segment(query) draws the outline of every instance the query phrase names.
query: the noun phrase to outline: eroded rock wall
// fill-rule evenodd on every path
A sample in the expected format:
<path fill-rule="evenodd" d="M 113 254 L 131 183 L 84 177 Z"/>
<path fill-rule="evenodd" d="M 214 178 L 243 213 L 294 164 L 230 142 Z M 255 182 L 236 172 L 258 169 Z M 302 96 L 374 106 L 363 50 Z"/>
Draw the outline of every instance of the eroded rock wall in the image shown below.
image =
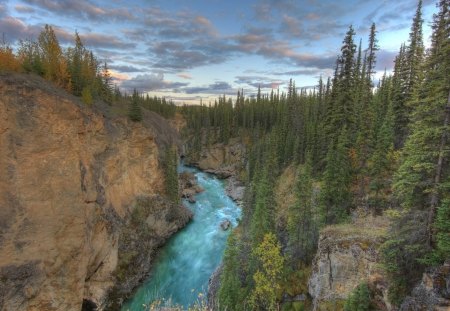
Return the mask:
<path fill-rule="evenodd" d="M 161 146 L 177 141 L 176 133 L 164 119 L 153 113 L 145 112 L 143 122 L 133 123 L 124 118 L 106 119 L 102 112 L 80 104 L 78 99 L 56 88 L 41 78 L 25 75 L 0 75 L 0 296 L 0 310 L 81 310 L 83 297 L 100 305 L 106 293 L 115 281 L 112 273 L 117 266 L 119 237 L 136 197 L 157 195 L 164 192 L 164 176 L 159 158 Z M 167 233 L 174 233 L 172 227 Z M 177 226 L 182 225 L 174 220 Z"/>
<path fill-rule="evenodd" d="M 379 247 L 385 240 L 386 229 L 386 224 L 376 227 L 377 222 L 373 219 L 365 219 L 363 223 L 354 223 L 356 224 L 330 226 L 321 231 L 319 239 L 318 249 L 313 263 L 311 276 L 309 280 L 309 293 L 313 298 L 315 310 L 323 310 L 322 306 L 342 303 L 357 286 L 364 282 L 373 282 L 379 284 L 381 279 L 383 279 L 383 272 L 379 265 Z M 386 290 L 384 287 L 381 292 Z"/>

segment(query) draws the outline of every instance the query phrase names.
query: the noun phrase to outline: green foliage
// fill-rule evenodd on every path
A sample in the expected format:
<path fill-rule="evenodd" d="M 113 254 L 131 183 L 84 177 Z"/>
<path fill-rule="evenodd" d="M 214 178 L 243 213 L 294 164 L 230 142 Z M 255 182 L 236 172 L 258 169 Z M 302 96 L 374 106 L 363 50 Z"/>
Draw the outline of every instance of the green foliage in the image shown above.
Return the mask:
<path fill-rule="evenodd" d="M 220 282 L 221 285 L 218 293 L 219 309 L 222 310 L 235 311 L 239 310 L 242 304 L 241 299 L 241 283 L 239 279 L 239 251 L 238 238 L 235 230 L 233 231 L 228 238 L 227 245 L 223 260 L 224 264 Z"/>
<path fill-rule="evenodd" d="M 436 227 L 437 231 L 435 256 L 438 263 L 442 263 L 446 259 L 450 258 L 450 199 L 442 200 L 441 206 L 438 208 L 436 220 Z"/>
<path fill-rule="evenodd" d="M 254 210 L 251 221 L 250 226 L 251 242 L 252 240 L 253 245 L 258 245 L 262 242 L 265 235 L 269 232 L 273 232 L 274 228 L 274 212 L 273 191 L 272 193 L 273 184 L 269 181 L 268 170 L 267 168 L 263 170 L 262 175 L 258 175 L 258 180 L 256 184 L 256 191 L 255 202 L 253 210 Z"/>
<path fill-rule="evenodd" d="M 281 288 L 280 281 L 283 268 L 284 259 L 281 254 L 281 248 L 274 233 L 267 233 L 259 246 L 254 251 L 255 255 L 259 260 L 261 267 L 262 268 L 257 270 L 253 277 L 255 285 L 250 297 L 250 304 L 254 310 L 263 310 L 272 311 L 277 310 L 278 305 L 277 300 L 277 295 Z"/>
<path fill-rule="evenodd" d="M 362 283 L 354 289 L 350 295 L 345 302 L 344 307 L 344 311 L 367 311 L 371 310 L 371 297 L 369 288 L 366 283 Z"/>
<path fill-rule="evenodd" d="M 425 255 L 421 262 L 427 265 L 438 265 L 443 263 L 450 258 L 450 198 L 445 198 L 440 205 L 437 210 L 437 214 L 434 226 L 436 231 L 436 246 L 434 250 L 430 253 Z"/>
<path fill-rule="evenodd" d="M 82 101 L 85 105 L 91 106 L 93 103 L 93 99 L 90 88 L 88 87 L 84 87 L 81 93 Z"/>
<path fill-rule="evenodd" d="M 140 105 L 139 104 L 139 95 L 136 89 L 134 89 L 130 104 L 129 103 L 129 108 L 128 115 L 131 121 L 136 122 L 142 121 L 142 110 Z"/>
<path fill-rule="evenodd" d="M 337 142 L 337 146 L 330 145 L 326 160 L 327 164 L 325 169 L 321 194 L 321 216 L 323 224 L 330 224 L 342 222 L 348 218 L 351 202 L 351 195 L 350 191 L 351 181 L 351 170 L 350 153 L 348 135 L 346 128 L 343 128 Z"/>
<path fill-rule="evenodd" d="M 180 203 L 179 187 L 178 180 L 178 174 L 177 169 L 178 163 L 178 159 L 176 146 L 171 146 L 166 150 L 165 161 L 164 160 L 165 166 L 165 177 L 166 195 L 173 203 L 178 204 Z"/>
<path fill-rule="evenodd" d="M 295 267 L 300 263 L 307 264 L 312 260 L 317 246 L 318 234 L 317 214 L 315 208 L 313 200 L 312 167 L 310 160 L 300 167 L 296 187 L 296 200 L 294 205 L 289 208 L 287 227 L 289 235 L 288 250 L 291 264 Z"/>
<path fill-rule="evenodd" d="M 232 244 L 239 245 L 237 253 L 225 259 L 235 266 L 237 261 L 242 266 L 227 275 L 226 290 L 233 298 L 229 305 L 243 304 L 251 293 L 255 308 L 262 308 L 256 301 L 256 291 L 260 300 L 263 290 L 262 264 L 254 253 L 268 233 L 277 234 L 294 275 L 310 264 L 317 237 L 317 227 L 348 221 L 353 208 L 359 208 L 378 214 L 389 208 L 397 215 L 393 221 L 389 239 L 382 248 L 383 262 L 392 284 L 389 295 L 397 305 L 418 279 L 426 265 L 440 263 L 448 254 L 448 207 L 450 188 L 449 150 L 448 145 L 449 120 L 448 97 L 450 85 L 449 4 L 447 0 L 439 0 L 439 13 L 434 17 L 431 49 L 425 55 L 422 34 L 422 14 L 420 1 L 414 18 L 408 43 L 401 46 L 392 76 L 384 75 L 375 89 L 373 81 L 378 49 L 375 23 L 371 26 L 367 48 L 355 44 L 353 27 L 349 27 L 343 41 L 333 77 L 328 78 L 326 83 L 321 79 L 313 91 L 299 90 L 291 79 L 286 92 L 276 91 L 265 95 L 260 87 L 255 97 L 246 97 L 240 89 L 234 103 L 224 96 L 208 106 L 185 106 L 180 109 L 187 122 L 187 134 L 190 138 L 190 146 L 196 150 L 213 143 L 227 143 L 231 138 L 238 137 L 245 143 L 248 151 L 246 176 L 247 188 L 243 208 L 242 231 Z M 290 166 L 299 167 L 298 182 L 291 187 L 297 200 L 289 208 L 279 212 L 273 199 L 275 182 L 280 173 Z M 232 292 L 230 284 L 239 284 L 240 296 Z M 323 307 L 330 309 L 342 307 L 341 301 Z"/>
<path fill-rule="evenodd" d="M 383 244 L 380 250 L 384 268 L 388 274 L 390 282 L 389 292 L 388 294 L 391 302 L 398 305 L 421 277 L 425 266 L 421 260 L 427 254 L 431 252 L 430 248 L 427 244 L 427 213 L 422 211 L 411 211 L 404 214 L 395 221 L 390 235 L 390 239 Z"/>

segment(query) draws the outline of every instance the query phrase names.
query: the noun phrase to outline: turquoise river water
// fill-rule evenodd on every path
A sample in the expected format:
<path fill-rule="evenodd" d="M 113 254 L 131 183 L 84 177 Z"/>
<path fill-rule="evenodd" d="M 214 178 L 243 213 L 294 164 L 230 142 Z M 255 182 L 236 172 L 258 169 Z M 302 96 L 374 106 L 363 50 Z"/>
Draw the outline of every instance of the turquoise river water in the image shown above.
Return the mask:
<path fill-rule="evenodd" d="M 181 165 L 178 172 L 187 171 L 194 173 L 199 184 L 205 191 L 196 195 L 197 202 L 192 204 L 183 199 L 183 204 L 192 210 L 194 214 L 193 220 L 187 226 L 172 237 L 161 250 L 155 260 L 150 276 L 136 292 L 132 299 L 124 304 L 121 311 L 140 311 L 145 310 L 144 304 L 148 304 L 156 299 L 172 300 L 172 302 L 186 308 L 196 301 L 200 293 L 206 295 L 209 277 L 220 264 L 222 259 L 229 231 L 223 231 L 220 227 L 220 223 L 226 219 L 230 220 L 233 226 L 236 226 L 241 212 L 240 208 L 226 195 L 223 182 L 210 174 L 204 173 L 196 169 Z"/>

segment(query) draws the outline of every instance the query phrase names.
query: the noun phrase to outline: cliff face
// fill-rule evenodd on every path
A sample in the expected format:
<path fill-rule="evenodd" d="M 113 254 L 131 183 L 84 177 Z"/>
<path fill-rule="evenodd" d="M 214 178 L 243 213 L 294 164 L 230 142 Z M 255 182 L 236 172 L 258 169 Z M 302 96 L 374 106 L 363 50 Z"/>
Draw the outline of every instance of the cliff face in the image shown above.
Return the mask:
<path fill-rule="evenodd" d="M 238 140 L 240 139 L 232 138 L 228 144 L 218 143 L 208 146 L 204 143 L 201 147 L 200 151 L 192 149 L 188 143 L 184 145 L 185 153 L 185 160 L 187 164 L 195 166 L 204 171 L 215 174 L 220 178 L 226 178 L 238 175 L 245 166 L 245 145 Z"/>
<path fill-rule="evenodd" d="M 159 147 L 176 139 L 176 134 L 163 119 L 155 114 L 146 112 L 142 123 L 132 123 L 124 118 L 112 120 L 93 110 L 82 106 L 77 99 L 57 89 L 38 77 L 19 75 L 0 75 L 0 305 L 0 310 L 80 310 L 84 298 L 100 304 L 115 280 L 112 274 L 117 265 L 119 238 L 137 196 L 149 196 L 164 192 L 164 177 L 159 160 Z M 185 223 L 172 218 L 168 223 L 177 227 L 160 233 L 169 235 Z M 170 206 L 166 208 L 183 209 Z"/>
<path fill-rule="evenodd" d="M 363 282 L 368 282 L 371 287 L 375 287 L 379 294 L 377 306 L 382 310 L 387 308 L 383 297 L 386 293 L 386 284 L 384 284 L 383 272 L 378 265 L 379 259 L 378 249 L 385 239 L 387 225 L 384 220 L 373 218 L 365 218 L 364 222 L 360 221 L 350 225 L 338 225 L 325 228 L 320 234 L 318 249 L 313 263 L 311 276 L 309 282 L 309 292 L 313 299 L 315 310 L 327 310 L 329 306 L 335 307 L 342 306 L 343 302 L 356 287 Z"/>

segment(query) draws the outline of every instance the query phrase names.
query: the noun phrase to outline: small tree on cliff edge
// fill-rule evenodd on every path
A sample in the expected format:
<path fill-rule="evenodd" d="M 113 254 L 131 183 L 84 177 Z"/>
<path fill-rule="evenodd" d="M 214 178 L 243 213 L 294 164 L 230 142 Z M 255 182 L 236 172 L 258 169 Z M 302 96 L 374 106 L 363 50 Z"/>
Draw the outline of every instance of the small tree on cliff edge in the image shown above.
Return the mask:
<path fill-rule="evenodd" d="M 129 108 L 128 117 L 134 122 L 142 121 L 142 112 L 141 108 L 139 104 L 139 95 L 136 89 L 134 89 L 131 102 Z"/>

